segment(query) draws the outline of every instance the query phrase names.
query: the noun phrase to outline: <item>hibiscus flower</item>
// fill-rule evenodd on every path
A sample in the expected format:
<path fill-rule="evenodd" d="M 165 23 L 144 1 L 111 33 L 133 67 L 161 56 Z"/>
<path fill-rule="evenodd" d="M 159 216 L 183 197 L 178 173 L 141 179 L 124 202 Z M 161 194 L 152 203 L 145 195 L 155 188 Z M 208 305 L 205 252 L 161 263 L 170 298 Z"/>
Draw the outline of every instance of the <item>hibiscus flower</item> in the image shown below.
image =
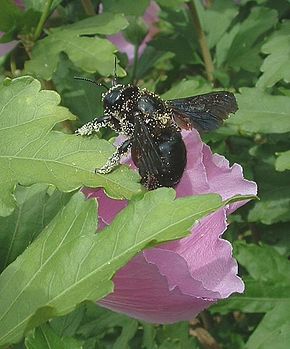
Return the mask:
<path fill-rule="evenodd" d="M 221 237 L 227 227 L 227 216 L 247 202 L 244 201 L 232 204 L 204 218 L 191 229 L 191 236 L 150 249 L 145 250 L 130 261 L 127 265 L 117 272 L 113 280 L 115 287 L 113 292 L 99 302 L 99 305 L 135 318 L 156 323 L 173 323 L 179 321 L 192 319 L 201 311 L 220 300 L 229 297 L 233 292 L 243 293 L 245 284 L 237 274 L 238 268 L 237 263 L 232 255 L 232 245 Z M 177 197 L 210 193 L 219 193 L 224 200 L 239 194 L 244 195 L 255 195 L 257 191 L 256 184 L 243 178 L 242 166 L 235 164 L 230 167 L 228 161 L 221 155 L 213 154 L 208 146 L 202 142 L 197 131 L 193 130 L 189 132 L 183 132 L 183 136 L 187 149 L 187 166 L 181 181 L 176 188 Z M 114 200 L 106 196 L 102 189 L 85 191 L 88 197 L 98 198 L 99 206 L 99 231 L 110 223 L 118 213 L 127 205 L 127 201 Z"/>

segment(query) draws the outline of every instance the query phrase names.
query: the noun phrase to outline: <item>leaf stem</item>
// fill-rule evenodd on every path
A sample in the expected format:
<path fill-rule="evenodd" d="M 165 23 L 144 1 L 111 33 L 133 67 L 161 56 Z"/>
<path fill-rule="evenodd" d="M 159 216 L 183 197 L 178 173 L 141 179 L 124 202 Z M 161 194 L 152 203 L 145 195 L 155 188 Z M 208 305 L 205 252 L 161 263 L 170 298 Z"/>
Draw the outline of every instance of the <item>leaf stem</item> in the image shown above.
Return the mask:
<path fill-rule="evenodd" d="M 207 77 L 207 78 L 211 83 L 214 79 L 213 73 L 214 71 L 214 67 L 210 51 L 208 47 L 208 46 L 205 34 L 202 28 L 194 0 L 191 0 L 188 4 L 192 18 L 193 24 L 198 35 L 199 44 L 200 46 L 203 59 L 205 66 L 206 73 Z"/>
<path fill-rule="evenodd" d="M 34 35 L 34 41 L 36 41 L 38 39 L 42 32 L 43 27 L 46 21 L 48 16 L 49 16 L 49 13 L 53 0 L 47 0 L 43 11 L 40 19 L 36 28 Z"/>
<path fill-rule="evenodd" d="M 96 15 L 94 6 L 93 5 L 91 1 L 92 0 L 81 0 L 82 5 L 86 14 L 86 15 L 90 16 L 94 16 Z"/>
<path fill-rule="evenodd" d="M 134 84 L 136 76 L 138 61 L 138 56 L 139 46 L 137 43 L 134 47 L 134 57 L 132 73 L 131 78 L 131 83 L 133 83 Z"/>

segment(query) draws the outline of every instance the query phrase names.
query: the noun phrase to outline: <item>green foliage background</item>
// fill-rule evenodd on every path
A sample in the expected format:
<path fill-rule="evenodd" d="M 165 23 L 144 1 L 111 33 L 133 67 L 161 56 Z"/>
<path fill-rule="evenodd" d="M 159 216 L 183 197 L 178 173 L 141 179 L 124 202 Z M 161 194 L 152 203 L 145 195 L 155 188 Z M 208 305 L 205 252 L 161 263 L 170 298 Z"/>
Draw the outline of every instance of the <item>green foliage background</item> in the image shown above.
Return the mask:
<path fill-rule="evenodd" d="M 148 30 L 142 18 L 150 0 L 129 1 L 105 0 L 99 15 L 100 1 L 25 0 L 25 11 L 19 9 L 12 0 L 0 0 L 0 31 L 5 33 L 0 39 L 1 44 L 15 39 L 20 42 L 12 52 L 0 58 L 0 269 L 0 347 L 7 348 L 121 348 L 168 349 L 173 348 L 288 349 L 290 345 L 290 239 L 289 235 L 290 201 L 290 0 L 214 0 L 208 1 L 156 0 L 160 7 L 158 32 L 150 41 L 141 57 L 130 65 L 126 54 L 119 52 L 106 36 L 123 31 L 126 38 L 138 48 Z M 183 237 L 195 220 L 226 204 L 217 195 L 211 195 L 174 200 L 174 190 L 161 189 L 144 195 L 137 174 L 123 165 L 107 176 L 93 174 L 91 169 L 101 166 L 113 151 L 110 131 L 102 131 L 102 139 L 77 137 L 72 134 L 77 127 L 98 115 L 102 115 L 101 97 L 102 89 L 72 79 L 76 75 L 109 82 L 113 69 L 115 54 L 119 62 L 117 72 L 123 83 L 135 82 L 167 98 L 183 97 L 219 89 L 227 89 L 236 93 L 240 110 L 216 132 L 202 136 L 213 150 L 242 165 L 246 178 L 257 181 L 260 200 L 252 202 L 230 217 L 231 222 L 225 237 L 233 243 L 235 256 L 241 266 L 240 272 L 246 285 L 246 292 L 219 303 L 204 312 L 195 320 L 168 326 L 152 326 L 97 307 L 91 300 L 99 299 L 112 290 L 111 278 L 115 271 L 142 249 L 157 243 Z M 130 204 L 107 230 L 102 240 L 94 234 L 97 222 L 95 201 L 85 201 L 81 193 L 73 193 L 82 186 L 103 187 L 111 197 L 130 199 Z M 201 52 L 200 39 L 207 44 L 213 62 L 212 67 Z M 113 233 L 128 221 L 126 239 L 119 240 Z M 175 213 L 170 224 L 177 229 L 169 229 L 166 216 L 173 208 Z M 205 36 L 201 39 L 200 29 L 193 19 L 193 12 L 198 17 Z M 141 212 L 145 218 L 142 224 L 135 212 Z M 137 226 L 141 233 L 140 241 L 134 236 Z M 69 273 L 63 273 L 63 265 L 69 265 Z M 154 206 L 155 216 L 148 215 Z"/>

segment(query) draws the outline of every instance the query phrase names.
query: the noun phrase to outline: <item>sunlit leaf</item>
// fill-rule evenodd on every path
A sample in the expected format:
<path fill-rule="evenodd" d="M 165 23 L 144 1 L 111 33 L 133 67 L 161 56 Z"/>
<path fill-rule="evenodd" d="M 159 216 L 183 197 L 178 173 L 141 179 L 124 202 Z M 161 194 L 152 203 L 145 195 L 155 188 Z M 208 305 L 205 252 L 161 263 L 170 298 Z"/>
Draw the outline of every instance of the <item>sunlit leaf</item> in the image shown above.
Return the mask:
<path fill-rule="evenodd" d="M 129 205 L 116 217 L 112 224 L 99 234 L 95 234 L 96 224 L 96 206 L 94 200 L 85 200 L 81 194 L 76 194 L 32 244 L 12 263 L 3 272 L 0 277 L 1 298 L 0 303 L 0 345 L 6 345 L 18 341 L 26 330 L 40 324 L 53 316 L 63 315 L 74 309 L 76 305 L 86 300 L 98 300 L 113 291 L 113 285 L 111 279 L 117 270 L 127 263 L 131 258 L 143 249 L 167 241 L 180 238 L 188 234 L 188 230 L 199 219 L 216 210 L 229 202 L 222 202 L 220 196 L 215 194 L 180 198 L 175 200 L 175 193 L 173 189 L 162 188 L 157 190 L 146 193 L 142 200 L 131 201 Z M 245 197 L 234 197 L 233 201 L 245 199 Z"/>
<path fill-rule="evenodd" d="M 290 120 L 289 116 L 290 100 L 287 96 L 276 96 L 270 95 L 256 88 L 243 88 L 240 90 L 241 94 L 237 95 L 239 109 L 234 116 L 230 117 L 226 122 L 226 123 L 240 132 L 255 133 L 259 132 L 262 133 L 285 133 L 290 131 Z"/>
<path fill-rule="evenodd" d="M 0 199 L 0 215 L 6 215 L 11 213 L 15 206 L 15 201 L 13 195 L 15 184 L 30 185 L 36 183 L 43 183 L 52 184 L 62 191 L 72 191 L 84 185 L 91 187 L 105 187 L 109 194 L 116 197 L 130 197 L 139 190 L 138 175 L 126 167 L 120 168 L 108 175 L 95 175 L 94 169 L 103 165 L 114 150 L 113 146 L 107 142 L 96 137 L 88 138 L 51 131 L 55 124 L 68 119 L 72 120 L 75 118 L 66 108 L 58 106 L 60 99 L 59 95 L 53 91 L 40 91 L 40 82 L 29 77 L 24 77 L 4 82 L 0 88 Z"/>
<path fill-rule="evenodd" d="M 125 28 L 128 23 L 124 16 L 119 14 L 110 14 L 106 13 L 104 14 L 88 18 L 70 25 L 51 30 L 50 34 L 42 40 L 38 41 L 32 52 L 32 60 L 26 61 L 25 68 L 26 72 L 34 75 L 39 78 L 50 80 L 57 67 L 59 60 L 59 54 L 64 51 L 73 63 L 78 67 L 89 73 L 93 73 L 98 72 L 102 75 L 106 76 L 112 74 L 114 65 L 114 54 L 116 47 L 105 38 L 95 37 L 90 36 L 96 34 L 108 35 L 113 34 Z"/>
<path fill-rule="evenodd" d="M 290 82 L 290 72 L 289 68 L 290 56 L 290 22 L 288 21 L 282 24 L 280 30 L 276 31 L 262 47 L 262 53 L 269 55 L 265 59 L 261 67 L 261 70 L 263 73 L 256 85 L 263 88 L 270 87 L 282 79 L 286 82 Z"/>

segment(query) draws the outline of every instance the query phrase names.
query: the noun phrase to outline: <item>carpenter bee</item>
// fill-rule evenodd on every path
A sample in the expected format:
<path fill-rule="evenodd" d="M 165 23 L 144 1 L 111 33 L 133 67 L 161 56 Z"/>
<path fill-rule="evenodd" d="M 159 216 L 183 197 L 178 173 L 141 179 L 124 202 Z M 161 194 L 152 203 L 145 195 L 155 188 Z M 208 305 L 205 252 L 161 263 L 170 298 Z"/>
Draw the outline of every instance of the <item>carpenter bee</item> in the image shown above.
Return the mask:
<path fill-rule="evenodd" d="M 187 160 L 186 148 L 181 135 L 181 130 L 195 128 L 199 131 L 212 131 L 219 127 L 223 121 L 231 113 L 235 113 L 238 109 L 235 97 L 232 93 L 224 91 L 214 92 L 191 97 L 171 100 L 164 100 L 156 94 L 133 85 L 124 85 L 118 84 L 115 77 L 112 82 L 112 87 L 103 94 L 104 116 L 95 119 L 87 123 L 77 130 L 76 133 L 83 136 L 90 135 L 94 132 L 98 132 L 100 128 L 108 126 L 119 134 L 125 135 L 127 139 L 121 144 L 103 166 L 95 170 L 96 173 L 105 174 L 110 172 L 114 167 L 120 163 L 121 157 L 131 149 L 131 154 L 134 164 L 138 167 L 141 178 L 141 183 L 149 190 L 164 186 L 173 187 L 178 184 L 183 174 Z M 96 82 L 83 78 L 78 78 L 89 81 Z"/>

